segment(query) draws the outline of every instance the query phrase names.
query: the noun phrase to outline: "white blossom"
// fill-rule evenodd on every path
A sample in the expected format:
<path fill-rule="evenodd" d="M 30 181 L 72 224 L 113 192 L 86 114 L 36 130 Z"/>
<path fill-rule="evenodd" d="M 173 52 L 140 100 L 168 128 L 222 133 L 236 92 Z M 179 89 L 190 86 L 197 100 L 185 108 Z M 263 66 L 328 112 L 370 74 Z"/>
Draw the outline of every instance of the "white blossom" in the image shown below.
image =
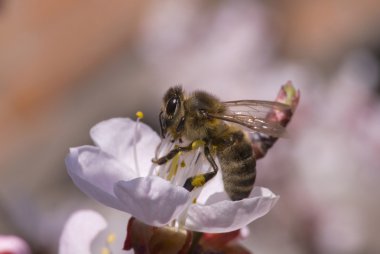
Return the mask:
<path fill-rule="evenodd" d="M 154 226 L 172 225 L 196 231 L 213 233 L 226 232 L 242 228 L 254 220 L 268 213 L 279 198 L 269 190 L 264 188 L 255 187 L 251 194 L 248 198 L 237 201 L 230 201 L 224 191 L 219 171 L 216 177 L 204 186 L 197 188 L 191 192 L 182 187 L 187 178 L 201 172 L 205 172 L 211 168 L 203 157 L 201 147 L 188 153 L 180 154 L 167 164 L 160 166 L 155 165 L 150 161 L 156 156 L 161 156 L 169 151 L 175 144 L 166 139 L 161 142 L 159 137 L 150 127 L 139 121 L 135 122 L 127 118 L 114 118 L 97 124 L 91 129 L 90 134 L 96 146 L 83 146 L 70 149 L 70 153 L 66 158 L 66 164 L 68 172 L 77 187 L 89 196 L 106 205 L 128 213 L 144 223 Z"/>

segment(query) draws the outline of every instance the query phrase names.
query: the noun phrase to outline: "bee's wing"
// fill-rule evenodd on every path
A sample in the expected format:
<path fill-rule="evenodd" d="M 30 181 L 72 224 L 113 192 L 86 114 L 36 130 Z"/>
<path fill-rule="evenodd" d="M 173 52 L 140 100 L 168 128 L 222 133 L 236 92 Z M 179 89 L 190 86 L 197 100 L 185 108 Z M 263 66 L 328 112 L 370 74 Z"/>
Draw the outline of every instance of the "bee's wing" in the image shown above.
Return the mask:
<path fill-rule="evenodd" d="M 246 128 L 250 131 L 259 132 L 270 136 L 277 137 L 282 136 L 285 132 L 285 128 L 280 123 L 275 121 L 275 119 L 272 115 L 276 112 L 284 112 L 291 109 L 290 107 L 284 104 L 276 102 L 269 101 L 251 100 L 241 100 L 239 101 L 234 101 L 222 102 L 226 107 L 227 111 L 222 114 L 209 114 L 209 116 L 229 122 L 235 123 L 242 126 Z"/>
<path fill-rule="evenodd" d="M 227 101 L 222 103 L 228 108 L 226 109 L 228 109 L 232 111 L 251 111 L 255 113 L 257 115 L 261 115 L 262 117 L 266 117 L 266 115 L 274 110 L 285 111 L 292 109 L 287 105 L 279 102 L 272 101 L 256 100 L 239 100 L 237 101 Z"/>

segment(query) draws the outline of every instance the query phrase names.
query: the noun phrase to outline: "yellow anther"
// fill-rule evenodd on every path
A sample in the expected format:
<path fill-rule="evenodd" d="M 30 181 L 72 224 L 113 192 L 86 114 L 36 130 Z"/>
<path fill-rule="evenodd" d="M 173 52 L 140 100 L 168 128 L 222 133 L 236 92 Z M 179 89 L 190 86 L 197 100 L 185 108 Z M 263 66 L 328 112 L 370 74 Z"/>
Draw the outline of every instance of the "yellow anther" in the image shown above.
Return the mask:
<path fill-rule="evenodd" d="M 113 233 L 109 233 L 111 234 L 108 234 L 107 239 L 107 243 L 109 244 L 113 244 L 111 243 L 115 242 L 116 238 L 116 235 Z"/>
<path fill-rule="evenodd" d="M 136 116 L 138 119 L 142 119 L 144 116 L 143 112 L 142 111 L 138 111 L 137 113 L 136 111 Z"/>
<path fill-rule="evenodd" d="M 177 173 L 179 162 L 178 164 L 180 155 L 179 153 L 172 159 L 172 163 L 170 167 L 169 172 L 167 179 L 167 180 L 171 181 L 173 178 Z"/>
<path fill-rule="evenodd" d="M 192 144 L 192 148 L 193 150 L 198 148 L 199 147 L 204 145 L 206 143 L 202 140 L 195 140 L 197 141 L 193 141 Z"/>
<path fill-rule="evenodd" d="M 101 254 L 110 254 L 111 253 L 109 249 L 105 247 L 104 246 L 101 250 Z"/>
<path fill-rule="evenodd" d="M 193 187 L 200 187 L 204 185 L 206 181 L 205 177 L 202 175 L 197 175 L 199 176 L 195 176 L 191 183 Z"/>
<path fill-rule="evenodd" d="M 182 160 L 180 165 L 182 168 L 186 167 L 186 164 L 184 160 Z"/>

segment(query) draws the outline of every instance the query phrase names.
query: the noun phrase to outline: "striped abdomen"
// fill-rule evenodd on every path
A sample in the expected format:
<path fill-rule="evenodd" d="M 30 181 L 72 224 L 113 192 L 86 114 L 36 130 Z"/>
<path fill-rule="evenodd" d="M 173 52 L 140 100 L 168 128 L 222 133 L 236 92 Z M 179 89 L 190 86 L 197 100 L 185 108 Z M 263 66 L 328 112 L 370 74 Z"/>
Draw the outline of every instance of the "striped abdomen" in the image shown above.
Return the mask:
<path fill-rule="evenodd" d="M 240 200 L 249 196 L 252 190 L 256 176 L 256 162 L 254 158 L 250 141 L 244 136 L 243 132 L 239 130 L 232 131 L 228 137 L 228 141 L 221 146 L 218 146 L 217 152 L 217 156 L 220 162 L 225 190 L 231 199 L 232 200 Z"/>

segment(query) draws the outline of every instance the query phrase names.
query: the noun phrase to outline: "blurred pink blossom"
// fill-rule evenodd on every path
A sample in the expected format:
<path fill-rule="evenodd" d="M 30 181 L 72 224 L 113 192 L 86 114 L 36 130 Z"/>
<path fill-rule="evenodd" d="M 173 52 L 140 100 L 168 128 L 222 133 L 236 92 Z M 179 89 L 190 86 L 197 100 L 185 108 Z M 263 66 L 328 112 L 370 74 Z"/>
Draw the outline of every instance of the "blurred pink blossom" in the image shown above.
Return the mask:
<path fill-rule="evenodd" d="M 0 254 L 31 254 L 31 251 L 27 243 L 22 239 L 16 236 L 6 235 L 0 235 Z"/>

